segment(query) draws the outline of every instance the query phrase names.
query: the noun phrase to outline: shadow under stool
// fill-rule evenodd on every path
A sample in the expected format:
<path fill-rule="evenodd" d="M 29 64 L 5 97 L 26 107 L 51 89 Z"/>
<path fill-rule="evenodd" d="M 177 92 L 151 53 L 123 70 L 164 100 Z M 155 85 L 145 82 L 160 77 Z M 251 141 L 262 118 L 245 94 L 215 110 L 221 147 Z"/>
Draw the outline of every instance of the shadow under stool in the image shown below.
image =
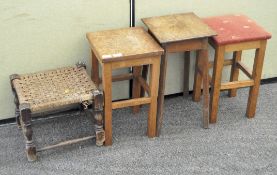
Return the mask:
<path fill-rule="evenodd" d="M 141 27 L 132 27 L 134 28 L 129 28 L 110 30 L 87 33 L 87 37 L 92 51 L 92 79 L 97 83 L 97 87 L 102 82 L 104 94 L 104 101 L 105 107 L 104 111 L 105 115 L 104 123 L 105 131 L 105 145 L 112 145 L 112 110 L 115 109 L 132 106 L 135 113 L 140 105 L 145 104 L 149 104 L 148 123 L 147 135 L 151 138 L 156 136 L 156 115 L 157 107 L 158 85 L 160 70 L 160 61 L 163 50 L 147 32 Z M 117 81 L 129 80 L 133 78 L 133 99 L 114 102 L 112 102 L 112 82 Z M 112 76 L 112 70 L 122 68 L 126 68 L 129 67 L 133 67 L 133 73 L 125 74 L 116 76 Z M 142 65 L 150 65 L 150 82 L 148 86 L 147 82 L 142 77 Z M 140 98 L 141 86 L 142 86 L 149 96 Z M 98 69 L 99 62 L 102 67 L 102 81 L 99 77 L 99 67 Z"/>
<path fill-rule="evenodd" d="M 267 40 L 271 38 L 271 34 L 267 32 L 252 20 L 243 15 L 225 15 L 227 16 L 212 17 L 203 19 L 203 21 L 219 34 L 208 41 L 215 50 L 214 62 L 210 62 L 210 68 L 213 68 L 213 74 L 210 78 L 211 83 L 210 106 L 210 123 L 216 123 L 217 119 L 218 108 L 220 92 L 222 90 L 228 90 L 230 97 L 236 97 L 237 88 L 250 87 L 246 115 L 249 118 L 253 118 L 255 114 L 257 101 L 258 96 L 263 65 L 267 41 Z M 255 57 L 252 72 L 241 62 L 242 51 L 248 50 L 251 49 L 255 49 Z M 223 66 L 227 66 L 231 64 L 231 69 L 230 82 L 222 83 L 221 80 Z M 240 70 L 250 79 L 246 80 L 238 80 L 239 70 Z M 225 61 L 224 54 L 227 52 L 233 52 L 233 58 Z M 200 90 L 200 85 L 196 89 Z"/>
<path fill-rule="evenodd" d="M 163 120 L 164 97 L 167 63 L 169 53 L 185 52 L 184 56 L 185 62 L 184 69 L 184 95 L 188 94 L 189 90 L 189 78 L 190 56 L 190 51 L 195 51 L 197 52 L 195 76 L 194 86 L 201 86 L 203 82 L 203 127 L 208 129 L 209 119 L 209 110 L 208 112 L 209 104 L 209 91 L 208 68 L 208 38 L 217 34 L 197 16 L 193 13 L 183 13 L 181 14 L 176 14 L 163 16 L 144 18 L 142 20 L 147 27 L 150 34 L 158 41 L 165 51 L 165 53 L 162 57 L 161 61 L 159 87 L 158 103 L 157 120 L 157 136 L 159 136 L 161 131 Z M 200 101 L 201 91 L 194 91 L 193 96 L 193 101 Z M 147 66 L 144 66 L 143 73 L 146 78 L 147 70 Z"/>

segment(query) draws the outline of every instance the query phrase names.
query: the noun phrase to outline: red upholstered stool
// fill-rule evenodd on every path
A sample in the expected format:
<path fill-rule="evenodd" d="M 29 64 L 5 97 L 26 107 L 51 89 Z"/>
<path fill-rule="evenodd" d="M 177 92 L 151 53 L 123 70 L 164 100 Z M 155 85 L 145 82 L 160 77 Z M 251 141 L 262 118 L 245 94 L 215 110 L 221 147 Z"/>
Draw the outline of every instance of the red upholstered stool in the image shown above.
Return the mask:
<path fill-rule="evenodd" d="M 211 85 L 210 114 L 210 123 L 215 123 L 217 119 L 218 105 L 220 90 L 229 90 L 229 96 L 232 97 L 236 96 L 236 92 L 237 88 L 250 87 L 246 116 L 249 118 L 253 118 L 255 114 L 260 82 L 266 47 L 267 40 L 271 38 L 271 34 L 267 32 L 261 27 L 254 22 L 254 21 L 243 15 L 226 15 L 228 16 L 213 17 L 204 19 L 204 22 L 210 26 L 214 30 L 219 34 L 212 38 L 209 42 L 215 50 L 215 56 L 214 63 L 210 63 L 210 67 L 213 67 L 213 75 L 211 79 Z M 241 61 L 242 50 L 248 50 L 250 49 L 256 49 L 252 73 Z M 221 83 L 221 77 L 223 66 L 227 65 L 231 65 L 231 71 L 230 82 L 226 83 Z M 239 71 L 240 70 L 248 76 L 249 80 L 238 81 Z M 225 60 L 224 57 L 225 52 L 233 52 L 233 59 Z M 195 87 L 199 89 L 200 87 Z"/>

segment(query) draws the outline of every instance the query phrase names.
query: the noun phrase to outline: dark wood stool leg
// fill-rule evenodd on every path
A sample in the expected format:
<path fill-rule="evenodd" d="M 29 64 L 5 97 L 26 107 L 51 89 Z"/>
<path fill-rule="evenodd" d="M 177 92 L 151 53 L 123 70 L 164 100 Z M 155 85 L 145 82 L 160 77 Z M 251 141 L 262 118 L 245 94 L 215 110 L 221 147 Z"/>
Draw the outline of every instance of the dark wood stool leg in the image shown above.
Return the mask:
<path fill-rule="evenodd" d="M 148 73 L 149 65 L 143 65 L 142 73 L 142 77 L 146 80 L 144 81 L 147 81 L 147 77 Z M 143 87 L 141 89 L 141 97 L 144 97 L 145 95 L 145 91 Z"/>
<path fill-rule="evenodd" d="M 29 161 L 33 161 L 37 160 L 36 152 L 36 148 L 33 142 L 32 135 L 33 135 L 33 131 L 31 125 L 31 114 L 30 105 L 28 104 L 20 104 L 20 112 L 22 128 L 23 134 L 25 138 L 26 142 L 26 152 L 28 160 Z"/>
<path fill-rule="evenodd" d="M 21 129 L 20 114 L 19 107 L 19 103 L 16 91 L 15 90 L 13 84 L 13 80 L 17 79 L 21 79 L 20 78 L 18 74 L 12 74 L 14 75 L 10 75 L 10 86 L 11 84 L 12 91 L 14 95 L 14 102 L 16 107 L 15 110 L 16 124 L 17 122 L 18 129 Z"/>
<path fill-rule="evenodd" d="M 17 96 L 15 96 L 14 100 L 15 106 L 16 104 L 15 112 L 16 122 L 18 129 L 21 129 L 22 128 L 20 120 L 20 115 L 19 106 L 19 102 Z"/>
<path fill-rule="evenodd" d="M 200 51 L 197 51 L 196 58 L 195 69 L 194 82 L 193 91 L 193 95 L 192 97 L 193 101 L 198 102 L 200 101 L 201 93 L 201 85 L 203 77 L 202 76 L 199 70 L 200 65 L 201 61 L 200 55 Z"/>
<path fill-rule="evenodd" d="M 241 61 L 241 59 L 242 51 L 237 51 L 233 53 L 232 65 L 231 70 L 230 78 L 230 82 L 237 81 L 239 76 L 239 69 L 237 65 L 237 62 L 240 61 Z M 237 93 L 237 89 L 235 87 L 234 89 L 230 89 L 228 93 L 229 97 L 235 97 Z"/>
<path fill-rule="evenodd" d="M 203 127 L 207 129 L 209 126 L 209 65 L 208 54 L 208 50 L 205 49 L 200 51 L 200 56 L 203 63 L 202 62 L 203 82 Z"/>
<path fill-rule="evenodd" d="M 94 90 L 93 93 L 94 101 L 93 105 L 94 111 L 94 117 L 96 121 L 95 125 L 96 139 L 96 145 L 98 146 L 102 146 L 105 140 L 105 133 L 103 129 L 103 102 L 104 104 L 103 96 L 103 92 L 98 90 Z"/>
<path fill-rule="evenodd" d="M 158 98 L 157 116 L 157 129 L 156 136 L 158 137 L 160 134 L 162 126 L 163 120 L 163 116 L 164 100 L 165 82 L 166 78 L 167 64 L 167 52 L 165 49 L 164 56 L 163 54 L 161 58 L 160 71 L 159 85 Z"/>
<path fill-rule="evenodd" d="M 133 100 L 135 98 L 140 98 L 141 92 L 141 87 L 139 82 L 138 77 L 141 76 L 142 66 L 137 66 L 133 67 L 133 77 L 134 75 L 133 82 L 132 92 L 132 96 Z M 140 106 L 133 106 L 133 113 L 138 113 L 140 108 Z"/>
<path fill-rule="evenodd" d="M 100 83 L 99 72 L 99 63 L 97 58 L 92 50 L 91 49 L 92 63 L 92 67 L 91 74 L 92 80 L 95 84 L 97 87 L 98 87 Z"/>
<path fill-rule="evenodd" d="M 186 51 L 184 54 L 184 85 L 183 92 L 183 96 L 188 96 L 189 94 L 189 80 L 190 74 L 189 76 L 190 70 L 190 51 Z"/>
<path fill-rule="evenodd" d="M 218 106 L 220 93 L 221 79 L 223 66 L 224 62 L 224 58 L 225 50 L 224 46 L 218 46 L 216 49 L 215 53 L 215 57 L 213 69 L 212 83 L 211 88 L 210 108 L 210 123 L 216 123 L 217 119 Z"/>
<path fill-rule="evenodd" d="M 255 115 L 256 110 L 257 100 L 259 94 L 260 80 L 261 78 L 263 65 L 266 46 L 267 41 L 265 40 L 263 41 L 261 41 L 261 46 L 258 50 L 257 48 L 256 51 L 254 63 L 253 68 L 252 75 L 254 82 L 254 86 L 250 87 L 249 95 L 248 100 L 247 110 L 246 114 L 248 118 L 253 118 Z"/>

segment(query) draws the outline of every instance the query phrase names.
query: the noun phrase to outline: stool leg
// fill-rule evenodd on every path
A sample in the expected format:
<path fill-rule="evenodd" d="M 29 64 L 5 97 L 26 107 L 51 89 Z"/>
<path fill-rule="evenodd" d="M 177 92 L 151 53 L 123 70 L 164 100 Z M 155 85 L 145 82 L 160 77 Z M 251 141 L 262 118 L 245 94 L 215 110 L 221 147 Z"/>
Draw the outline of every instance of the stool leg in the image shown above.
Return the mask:
<path fill-rule="evenodd" d="M 203 77 L 202 76 L 200 72 L 199 71 L 201 61 L 200 58 L 200 51 L 197 51 L 196 59 L 195 68 L 194 82 L 193 91 L 193 95 L 192 97 L 193 101 L 198 102 L 200 101 L 201 93 L 201 85 Z"/>
<path fill-rule="evenodd" d="M 160 72 L 158 96 L 157 116 L 157 129 L 156 136 L 158 137 L 160 134 L 162 126 L 163 121 L 163 117 L 164 99 L 164 94 L 165 86 L 167 63 L 167 52 L 165 49 L 164 55 L 161 56 Z"/>
<path fill-rule="evenodd" d="M 33 131 L 31 125 L 31 112 L 29 104 L 21 104 L 20 107 L 20 112 L 22 128 L 23 134 L 25 138 L 26 142 L 26 152 L 28 160 L 29 161 L 33 161 L 37 160 L 36 152 L 36 148 L 33 142 L 32 135 L 33 135 Z"/>
<path fill-rule="evenodd" d="M 237 62 L 240 61 L 241 61 L 241 59 L 242 51 L 237 51 L 233 53 L 232 65 L 230 77 L 230 82 L 237 81 L 238 81 L 239 73 L 239 68 L 237 66 Z M 229 97 L 235 97 L 237 93 L 237 89 L 235 87 L 234 89 L 230 89 L 228 93 Z"/>
<path fill-rule="evenodd" d="M 96 121 L 95 125 L 96 141 L 96 145 L 98 146 L 102 146 L 105 140 L 105 133 L 103 129 L 103 101 L 104 103 L 103 96 L 103 92 L 98 90 L 94 90 L 93 92 L 94 102 L 93 109 L 94 107 L 94 117 Z"/>
<path fill-rule="evenodd" d="M 20 115 L 19 106 L 19 102 L 17 96 L 15 96 L 14 100 L 15 106 L 16 104 L 15 112 L 16 122 L 18 129 L 21 129 L 22 128 L 20 120 Z"/>
<path fill-rule="evenodd" d="M 203 127 L 207 129 L 209 126 L 209 65 L 208 54 L 208 50 L 204 49 L 200 51 L 199 56 L 200 56 L 203 63 L 202 64 L 202 68 L 203 76 L 202 74 L 203 80 Z"/>
<path fill-rule="evenodd" d="M 134 67 L 133 68 L 133 77 L 134 75 L 133 82 L 132 92 L 132 96 L 133 100 L 135 98 L 140 98 L 141 88 L 138 78 L 140 75 L 141 77 L 142 66 L 136 66 Z M 139 111 L 140 106 L 138 105 L 139 106 L 135 106 L 131 109 L 133 109 L 133 113 L 138 113 Z"/>
<path fill-rule="evenodd" d="M 147 78 L 149 65 L 143 65 L 142 73 L 142 77 L 146 80 L 144 81 L 147 81 Z M 145 91 L 143 87 L 141 89 L 141 97 L 144 97 L 145 95 Z"/>
<path fill-rule="evenodd" d="M 249 95 L 248 100 L 247 110 L 246 114 L 248 118 L 253 118 L 255 115 L 256 110 L 257 100 L 259 93 L 260 82 L 262 71 L 263 66 L 264 58 L 266 47 L 266 40 L 262 41 L 261 42 L 261 47 L 258 49 L 256 49 L 255 58 L 253 68 L 252 75 L 254 82 L 254 86 L 250 87 Z"/>
<path fill-rule="evenodd" d="M 189 81 L 190 65 L 190 51 L 186 51 L 184 54 L 184 85 L 183 92 L 183 96 L 188 96 L 189 94 Z"/>
<path fill-rule="evenodd" d="M 218 46 L 216 49 L 215 53 L 215 57 L 213 69 L 213 73 L 211 89 L 210 108 L 210 123 L 216 123 L 217 119 L 218 106 L 220 93 L 221 79 L 223 66 L 224 62 L 224 58 L 225 50 L 224 46 Z"/>
<path fill-rule="evenodd" d="M 157 119 L 156 121 L 157 115 L 157 104 L 158 90 L 158 86 L 160 70 L 160 57 L 158 57 L 154 59 L 153 64 L 150 65 L 150 96 L 151 100 L 149 109 L 148 120 L 148 127 L 147 131 L 148 137 L 150 137 L 151 138 L 156 136 L 156 130 L 157 124 L 156 126 Z"/>
<path fill-rule="evenodd" d="M 104 93 L 104 116 L 105 116 L 104 120 L 105 138 L 105 145 L 107 146 L 112 145 L 112 69 L 111 64 L 104 64 L 102 70 L 102 82 Z"/>
<path fill-rule="evenodd" d="M 99 72 L 99 63 L 97 58 L 92 50 L 91 49 L 92 63 L 92 68 L 91 72 L 92 80 L 96 85 L 98 87 L 100 83 Z"/>

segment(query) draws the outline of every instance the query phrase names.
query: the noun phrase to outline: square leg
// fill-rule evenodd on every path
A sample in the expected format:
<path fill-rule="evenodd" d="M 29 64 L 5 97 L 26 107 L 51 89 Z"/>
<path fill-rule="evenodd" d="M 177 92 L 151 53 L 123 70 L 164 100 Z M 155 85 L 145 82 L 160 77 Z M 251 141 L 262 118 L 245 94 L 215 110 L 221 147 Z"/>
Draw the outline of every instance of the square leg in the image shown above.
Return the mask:
<path fill-rule="evenodd" d="M 158 137 L 160 134 L 162 126 L 163 121 L 163 117 L 164 99 L 165 81 L 166 80 L 167 62 L 168 57 L 167 52 L 165 49 L 164 56 L 163 54 L 161 58 L 160 71 L 159 84 L 157 108 L 157 129 L 156 136 Z"/>
<path fill-rule="evenodd" d="M 266 46 L 267 41 L 265 40 L 263 41 L 261 41 L 261 47 L 257 49 L 256 50 L 254 63 L 253 68 L 252 75 L 254 82 L 254 86 L 250 87 L 249 95 L 248 99 L 247 110 L 246 114 L 248 118 L 252 118 L 255 116 L 257 101 L 259 93 L 260 82 L 261 78 L 263 65 Z"/>
<path fill-rule="evenodd" d="M 214 64 L 213 68 L 213 72 L 211 88 L 210 107 L 210 111 L 209 109 L 210 115 L 210 123 L 216 123 L 217 119 L 217 115 L 218 109 L 219 100 L 221 84 L 222 68 L 223 70 L 224 58 L 225 50 L 224 46 L 219 46 L 216 48 Z"/>
<path fill-rule="evenodd" d="M 151 100 L 149 109 L 148 120 L 148 127 L 147 131 L 148 137 L 150 137 L 151 138 L 156 136 L 156 131 L 157 125 L 156 127 L 157 107 L 158 88 L 159 77 L 160 71 L 160 59 L 158 56 L 156 59 L 155 57 L 153 64 L 150 65 L 150 96 Z"/>
<path fill-rule="evenodd" d="M 240 61 L 241 61 L 242 51 L 235 51 L 233 54 L 232 64 L 230 78 L 230 82 L 237 81 L 238 81 L 239 73 L 239 69 L 237 65 L 237 62 Z M 235 89 L 230 89 L 228 93 L 229 97 L 235 97 L 237 93 L 237 88 L 233 88 Z"/>
<path fill-rule="evenodd" d="M 200 51 L 197 51 L 196 56 L 195 70 L 194 81 L 193 91 L 193 95 L 192 97 L 193 101 L 198 102 L 200 101 L 201 93 L 201 85 L 203 78 L 199 70 L 199 69 L 201 66 L 201 64 Z"/>
<path fill-rule="evenodd" d="M 105 138 L 105 145 L 107 146 L 112 145 L 112 68 L 111 64 L 107 63 L 108 64 L 103 64 L 102 71 L 102 82 L 104 93 L 104 107 L 105 105 L 104 112 L 104 116 L 105 116 L 104 120 Z"/>
<path fill-rule="evenodd" d="M 92 63 L 92 68 L 91 72 L 92 80 L 96 85 L 98 88 L 100 83 L 99 72 L 99 63 L 97 58 L 92 50 L 91 49 Z"/>
<path fill-rule="evenodd" d="M 199 56 L 202 62 L 202 68 L 203 86 L 203 126 L 206 130 L 209 126 L 209 65 L 208 54 L 208 50 L 206 49 L 204 49 L 200 51 Z"/>
<path fill-rule="evenodd" d="M 183 96 L 188 96 L 189 94 L 189 80 L 190 74 L 189 76 L 190 72 L 190 51 L 186 51 L 184 54 L 184 79 Z"/>
<path fill-rule="evenodd" d="M 133 99 L 138 98 L 140 98 L 141 94 L 141 88 L 138 78 L 141 74 L 142 68 L 142 66 L 137 66 L 133 67 L 133 77 L 134 75 L 133 82 L 132 93 L 132 97 Z M 140 108 L 140 106 L 135 106 L 131 109 L 133 109 L 133 113 L 138 113 Z"/>

